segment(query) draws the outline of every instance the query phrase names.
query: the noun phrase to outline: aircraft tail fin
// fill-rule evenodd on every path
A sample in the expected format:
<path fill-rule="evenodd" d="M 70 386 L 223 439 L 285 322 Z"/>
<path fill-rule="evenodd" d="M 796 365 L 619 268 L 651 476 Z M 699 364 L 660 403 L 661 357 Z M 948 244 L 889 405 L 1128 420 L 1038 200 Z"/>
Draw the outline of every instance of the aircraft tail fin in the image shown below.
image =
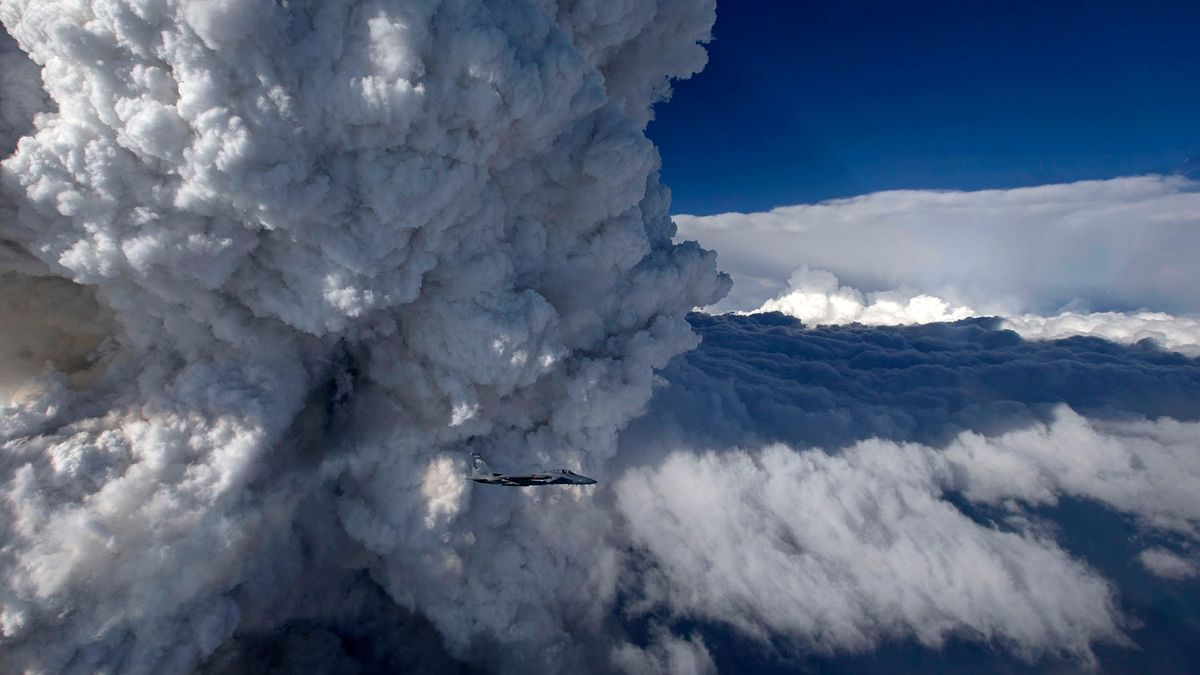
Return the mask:
<path fill-rule="evenodd" d="M 494 473 L 479 453 L 472 453 L 471 458 L 471 476 L 487 476 L 494 475 Z"/>

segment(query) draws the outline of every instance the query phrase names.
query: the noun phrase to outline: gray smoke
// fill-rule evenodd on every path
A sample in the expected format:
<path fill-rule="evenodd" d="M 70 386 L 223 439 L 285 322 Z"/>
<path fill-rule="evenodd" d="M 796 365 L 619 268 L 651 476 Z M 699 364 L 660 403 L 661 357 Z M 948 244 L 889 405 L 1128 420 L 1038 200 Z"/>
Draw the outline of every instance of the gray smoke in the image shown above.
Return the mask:
<path fill-rule="evenodd" d="M 700 69 L 715 10 L 712 0 L 475 2 L 455 1 L 264 2 L 244 0 L 50 2 L 3 0 L 0 20 L 28 60 L 3 37 L 0 120 L 4 149 L 0 252 L 6 393 L 0 469 L 0 642 L 6 667 L 41 672 L 184 672 L 236 635 L 263 634 L 296 618 L 335 622 L 353 608 L 344 579 L 384 588 L 391 603 L 429 618 L 455 656 L 474 659 L 500 645 L 510 667 L 570 666 L 583 636 L 600 630 L 619 565 L 617 549 L 595 549 L 611 531 L 590 492 L 471 495 L 461 478 L 467 449 L 485 450 L 497 465 L 558 464 L 603 475 L 617 429 L 649 399 L 654 370 L 696 343 L 684 313 L 719 299 L 730 285 L 699 246 L 673 243 L 667 191 L 657 182 L 658 155 L 642 131 L 671 79 Z M 664 660 L 688 646 L 668 640 L 644 658 Z"/>

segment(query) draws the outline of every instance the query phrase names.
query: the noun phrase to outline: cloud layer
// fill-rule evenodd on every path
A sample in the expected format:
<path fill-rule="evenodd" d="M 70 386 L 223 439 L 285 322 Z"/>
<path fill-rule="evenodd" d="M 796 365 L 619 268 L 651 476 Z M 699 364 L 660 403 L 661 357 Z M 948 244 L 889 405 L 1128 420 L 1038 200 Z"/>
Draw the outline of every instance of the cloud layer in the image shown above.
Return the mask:
<path fill-rule="evenodd" d="M 1000 327 L 998 319 L 969 319 L 953 324 L 895 327 L 835 326 L 808 328 L 780 313 L 744 316 L 692 314 L 692 321 L 705 339 L 701 347 L 674 360 L 662 374 L 669 384 L 656 393 L 646 418 L 635 420 L 621 437 L 632 449 L 674 443 L 690 448 L 752 446 L 780 442 L 799 447 L 840 448 L 873 437 L 941 446 L 966 429 L 991 436 L 1036 421 L 1049 422 L 1052 408 L 1060 402 L 1091 416 L 1118 418 L 1127 415 L 1195 420 L 1200 416 L 1200 361 L 1148 345 L 1123 346 L 1094 338 L 1079 337 L 1049 342 L 1027 341 Z"/>
<path fill-rule="evenodd" d="M 943 298 L 905 288 L 871 293 L 840 285 L 837 278 L 829 272 L 802 267 L 793 273 L 783 294 L 764 303 L 752 312 L 781 312 L 811 325 L 841 325 L 855 323 L 867 325 L 907 325 L 954 321 L 983 314 L 971 307 L 953 304 Z M 1130 344 L 1148 340 L 1166 348 L 1194 356 L 1200 355 L 1200 319 L 1187 316 L 1175 316 L 1161 312 L 1082 312 L 1066 311 L 1055 315 L 1017 314 L 1004 316 L 1003 325 L 1029 339 L 1045 340 L 1084 335 Z"/>
<path fill-rule="evenodd" d="M 836 326 L 808 329 L 783 315 L 694 315 L 691 319 L 705 341 L 671 364 L 646 416 L 635 420 L 623 436 L 621 457 L 632 463 L 616 485 L 617 502 L 638 553 L 634 611 L 711 622 L 794 656 L 858 654 L 908 640 L 936 649 L 950 640 L 982 641 L 1030 664 L 1104 665 L 1097 652 L 1107 644 L 1123 650 L 1148 638 L 1123 602 L 1143 603 L 1061 544 L 1063 529 L 1081 524 L 1057 520 L 1056 508 L 1071 500 L 1121 514 L 1142 534 L 1104 553 L 1169 581 L 1192 579 L 1191 552 L 1200 538 L 1200 426 L 1194 388 L 1200 385 L 1197 360 L 1143 345 L 1123 346 L 1092 338 L 1026 342 L 991 319 L 905 327 Z"/>
<path fill-rule="evenodd" d="M 703 217 L 677 216 L 682 236 L 720 250 L 720 263 L 737 281 L 734 291 L 713 311 L 750 310 L 784 291 L 789 275 L 802 266 L 828 271 L 848 286 L 870 292 L 907 288 L 990 314 L 1055 313 L 1066 308 L 1087 311 L 1128 311 L 1146 308 L 1175 314 L 1200 312 L 1200 276 L 1187 259 L 1200 245 L 1200 193 L 1195 182 L 1182 177 L 1145 176 L 1006 190 L 963 192 L 903 190 L 807 205 L 781 207 L 766 213 L 729 213 Z"/>

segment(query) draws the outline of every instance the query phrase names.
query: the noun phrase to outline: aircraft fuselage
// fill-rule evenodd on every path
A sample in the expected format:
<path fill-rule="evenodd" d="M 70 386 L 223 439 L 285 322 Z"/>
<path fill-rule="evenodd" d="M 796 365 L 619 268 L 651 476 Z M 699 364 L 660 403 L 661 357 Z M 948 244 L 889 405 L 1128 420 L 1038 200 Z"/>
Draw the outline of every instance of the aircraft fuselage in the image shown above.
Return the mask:
<path fill-rule="evenodd" d="M 578 474 L 566 469 L 560 469 L 528 474 L 506 474 L 492 472 L 478 453 L 473 453 L 471 461 L 471 472 L 466 478 L 478 483 L 485 484 L 508 486 L 579 485 L 589 485 L 594 484 L 598 481 Z"/>

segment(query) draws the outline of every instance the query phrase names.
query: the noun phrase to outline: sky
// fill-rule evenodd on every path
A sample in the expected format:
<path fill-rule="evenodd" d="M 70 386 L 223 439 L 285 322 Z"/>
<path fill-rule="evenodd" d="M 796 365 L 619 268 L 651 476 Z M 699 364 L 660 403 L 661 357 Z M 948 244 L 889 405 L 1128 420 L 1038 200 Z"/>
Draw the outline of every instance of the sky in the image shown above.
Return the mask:
<path fill-rule="evenodd" d="M 727 211 L 752 211 L 894 189 L 960 189 L 1005 188 L 1174 171 L 1200 150 L 1195 116 L 1200 108 L 1200 44 L 1193 29 L 1200 21 L 1200 5 L 1180 0 L 1139 2 L 1063 0 L 1040 2 L 850 0 L 846 2 L 777 2 L 770 0 L 739 0 L 720 4 L 707 67 L 700 75 L 677 85 L 670 105 L 659 105 L 648 133 L 662 153 L 664 182 L 672 188 L 674 213 L 703 215 Z"/>
<path fill-rule="evenodd" d="M 698 674 L 721 672 L 1194 672 L 1200 638 L 1200 181 L 1169 169 L 1188 153 L 1194 55 L 1189 8 L 1038 3 L 821 7 L 705 0 L 511 0 L 507 2 L 179 0 L 0 0 L 0 667 L 38 675 L 419 672 Z M 511 488 L 466 481 L 472 452 L 501 472 L 565 468 L 598 480 L 593 485 Z"/>

